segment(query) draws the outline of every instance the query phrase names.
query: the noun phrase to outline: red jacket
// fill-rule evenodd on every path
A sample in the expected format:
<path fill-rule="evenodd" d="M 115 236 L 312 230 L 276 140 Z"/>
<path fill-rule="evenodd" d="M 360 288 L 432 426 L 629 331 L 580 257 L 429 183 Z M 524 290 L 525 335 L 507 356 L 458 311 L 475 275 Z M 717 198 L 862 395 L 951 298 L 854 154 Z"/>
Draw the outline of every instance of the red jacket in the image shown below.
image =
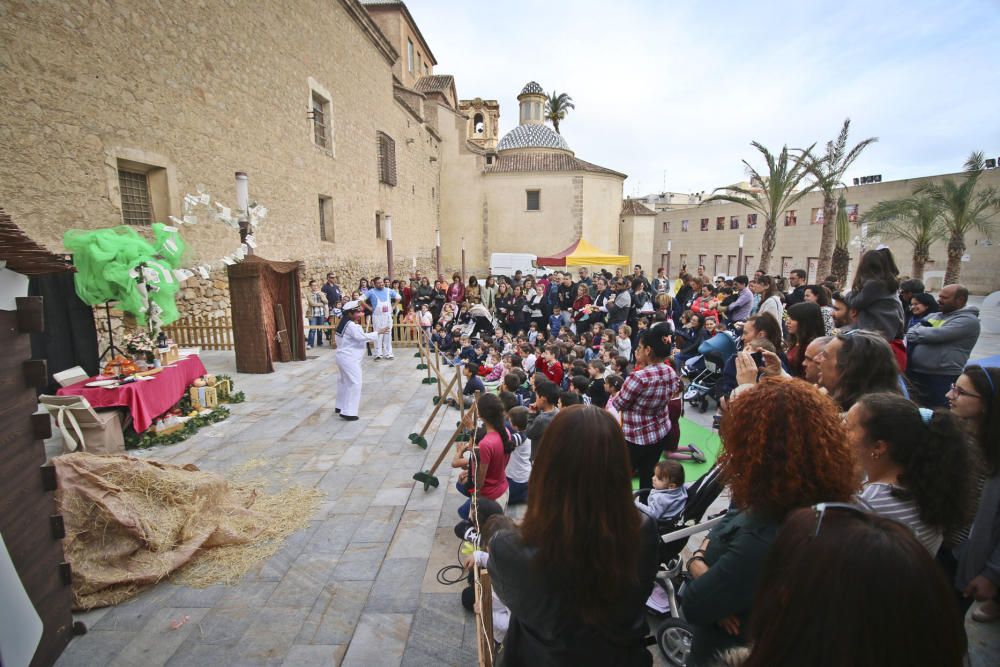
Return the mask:
<path fill-rule="evenodd" d="M 556 361 L 549 365 L 544 358 L 539 358 L 536 362 L 536 372 L 542 372 L 546 377 L 557 385 L 561 385 L 564 374 L 564 370 L 562 365 L 560 362 Z"/>

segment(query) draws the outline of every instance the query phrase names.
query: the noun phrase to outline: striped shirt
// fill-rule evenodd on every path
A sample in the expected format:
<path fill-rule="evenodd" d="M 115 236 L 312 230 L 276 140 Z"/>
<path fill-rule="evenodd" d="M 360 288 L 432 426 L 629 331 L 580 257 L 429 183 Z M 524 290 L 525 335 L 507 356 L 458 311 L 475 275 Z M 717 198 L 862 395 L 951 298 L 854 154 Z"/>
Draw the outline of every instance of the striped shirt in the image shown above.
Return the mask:
<path fill-rule="evenodd" d="M 932 556 L 936 554 L 943 541 L 943 534 L 940 529 L 929 526 L 920 519 L 918 506 L 915 500 L 898 498 L 892 494 L 893 488 L 900 488 L 889 484 L 881 483 L 867 483 L 859 496 L 876 514 L 899 522 L 909 527 L 914 533 L 917 538 L 929 551 Z"/>

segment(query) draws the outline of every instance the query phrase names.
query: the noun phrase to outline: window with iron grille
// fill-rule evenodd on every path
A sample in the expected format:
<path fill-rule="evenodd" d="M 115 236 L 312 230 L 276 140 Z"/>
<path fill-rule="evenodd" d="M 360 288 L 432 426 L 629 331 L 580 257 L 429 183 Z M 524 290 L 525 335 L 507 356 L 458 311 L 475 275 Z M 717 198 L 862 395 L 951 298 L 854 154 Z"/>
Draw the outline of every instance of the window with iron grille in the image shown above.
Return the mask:
<path fill-rule="evenodd" d="M 526 210 L 531 211 L 540 211 L 540 190 L 526 190 Z"/>
<path fill-rule="evenodd" d="M 330 105 L 329 101 L 313 91 L 312 98 L 312 116 L 314 135 L 314 140 L 317 145 L 324 148 L 330 148 L 329 113 Z"/>
<path fill-rule="evenodd" d="M 126 225 L 150 225 L 153 221 L 154 214 L 149 189 L 148 178 L 145 173 L 123 170 L 118 171 L 123 220 Z"/>
<path fill-rule="evenodd" d="M 392 186 L 397 186 L 397 181 L 395 147 L 395 143 L 393 139 L 383 132 L 379 131 L 377 135 L 379 178 L 379 182 Z"/>

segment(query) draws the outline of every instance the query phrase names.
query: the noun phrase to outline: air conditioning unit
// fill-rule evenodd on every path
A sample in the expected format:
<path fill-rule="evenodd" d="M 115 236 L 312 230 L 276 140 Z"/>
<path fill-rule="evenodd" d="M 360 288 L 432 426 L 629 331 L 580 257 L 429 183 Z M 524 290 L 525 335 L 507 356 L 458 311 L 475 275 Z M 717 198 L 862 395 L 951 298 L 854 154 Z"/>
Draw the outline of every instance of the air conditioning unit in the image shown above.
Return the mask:
<path fill-rule="evenodd" d="M 854 178 L 853 179 L 853 185 L 858 186 L 859 184 L 860 179 L 856 177 Z"/>
<path fill-rule="evenodd" d="M 997 160 L 992 158 L 985 160 L 985 167 L 988 169 L 992 169 L 996 168 L 997 164 Z"/>

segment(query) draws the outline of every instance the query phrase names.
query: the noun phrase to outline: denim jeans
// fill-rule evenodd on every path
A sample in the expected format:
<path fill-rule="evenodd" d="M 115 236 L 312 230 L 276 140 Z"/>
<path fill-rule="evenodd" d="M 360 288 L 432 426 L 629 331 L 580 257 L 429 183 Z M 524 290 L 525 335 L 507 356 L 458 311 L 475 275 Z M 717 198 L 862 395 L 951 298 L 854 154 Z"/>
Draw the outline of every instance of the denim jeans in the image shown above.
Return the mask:
<path fill-rule="evenodd" d="M 319 345 L 322 345 L 323 339 L 323 330 L 311 329 L 310 328 L 307 339 L 308 345 L 315 346 L 317 339 Z M 313 316 L 309 318 L 310 325 L 315 326 L 321 326 L 327 324 L 326 318 L 319 316 Z M 332 336 L 328 333 L 327 337 L 328 341 Z"/>

